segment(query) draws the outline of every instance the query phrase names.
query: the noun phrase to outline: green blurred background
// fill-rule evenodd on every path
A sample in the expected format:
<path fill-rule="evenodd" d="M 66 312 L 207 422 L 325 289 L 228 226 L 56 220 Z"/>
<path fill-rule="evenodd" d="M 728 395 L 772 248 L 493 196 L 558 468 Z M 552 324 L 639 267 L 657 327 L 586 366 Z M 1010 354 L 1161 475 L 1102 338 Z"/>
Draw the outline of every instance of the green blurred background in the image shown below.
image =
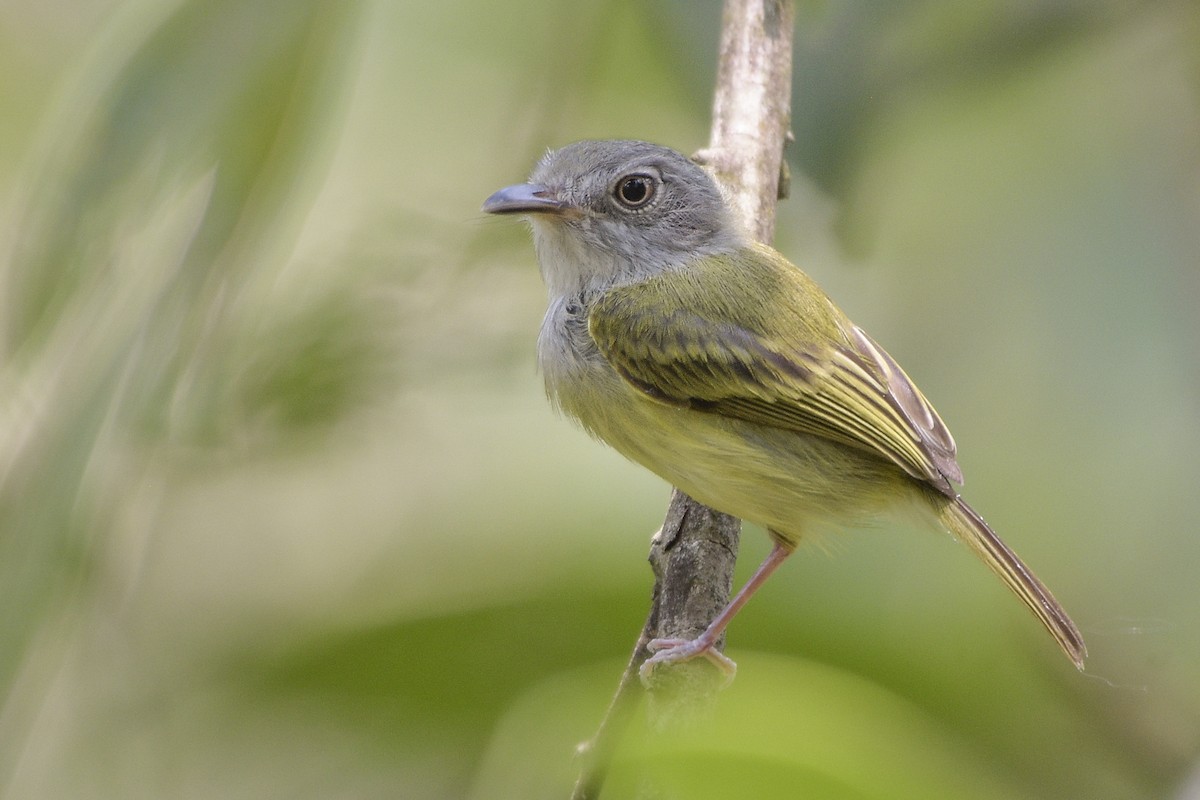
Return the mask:
<path fill-rule="evenodd" d="M 3 798 L 565 798 L 573 777 L 572 747 L 593 731 L 643 619 L 652 578 L 644 560 L 669 488 L 554 417 L 541 395 L 533 353 L 544 297 L 523 226 L 477 212 L 491 190 L 520 180 L 543 149 L 583 137 L 637 136 L 691 151 L 705 145 L 720 5 L 706 2 L 187 0 L 5 0 L 0 7 L 0 783 Z M 1120 0 L 832 1 L 799 5 L 791 199 L 781 205 L 777 243 L 901 360 L 946 417 L 960 442 L 969 498 L 1054 589 L 1089 639 L 1088 672 L 1077 675 L 1032 618 L 962 546 L 888 524 L 801 551 L 733 626 L 728 650 L 742 668 L 709 729 L 695 740 L 627 746 L 606 796 L 629 797 L 642 761 L 652 761 L 693 797 L 1200 799 L 1200 33 L 1196 3 Z M 738 580 L 766 553 L 766 537 L 747 529 Z"/>

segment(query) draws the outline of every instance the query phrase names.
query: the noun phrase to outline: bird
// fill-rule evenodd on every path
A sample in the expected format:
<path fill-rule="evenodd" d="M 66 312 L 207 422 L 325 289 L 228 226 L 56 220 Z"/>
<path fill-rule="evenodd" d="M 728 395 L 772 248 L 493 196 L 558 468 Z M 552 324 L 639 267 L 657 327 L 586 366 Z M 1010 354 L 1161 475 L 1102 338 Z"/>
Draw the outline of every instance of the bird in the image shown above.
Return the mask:
<path fill-rule="evenodd" d="M 773 540 L 770 554 L 729 604 L 696 639 L 655 638 L 640 673 L 646 682 L 660 666 L 704 657 L 731 676 L 735 664 L 713 647 L 735 614 L 802 541 L 830 531 L 915 511 L 930 525 L 945 530 L 970 548 L 1037 617 L 1073 664 L 1082 671 L 1087 649 L 1080 631 L 1050 591 L 956 490 L 963 480 L 954 438 L 934 408 L 893 357 L 842 312 L 811 277 L 773 248 L 754 241 L 739 222 L 721 188 L 703 167 L 671 148 L 637 140 L 585 140 L 546 153 L 525 183 L 504 187 L 486 199 L 485 212 L 526 218 L 549 301 L 538 339 L 538 361 L 550 403 L 592 435 L 707 506 L 762 526 Z"/>

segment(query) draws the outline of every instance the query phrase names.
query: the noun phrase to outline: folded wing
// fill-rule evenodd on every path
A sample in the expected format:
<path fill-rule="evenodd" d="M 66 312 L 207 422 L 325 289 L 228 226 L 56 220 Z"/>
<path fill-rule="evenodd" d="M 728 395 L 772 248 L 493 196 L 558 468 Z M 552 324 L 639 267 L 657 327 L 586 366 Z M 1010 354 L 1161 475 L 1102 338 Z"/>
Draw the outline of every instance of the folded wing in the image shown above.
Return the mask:
<path fill-rule="evenodd" d="M 962 483 L 954 440 L 934 409 L 891 356 L 843 316 L 808 278 L 768 248 L 756 248 L 752 265 L 711 258 L 713 273 L 700 278 L 666 274 L 630 286 L 611 289 L 592 307 L 588 328 L 600 351 L 624 379 L 646 395 L 664 403 L 827 438 L 884 458 L 951 498 L 957 495 L 951 483 Z M 732 309 L 711 291 L 730 281 L 738 282 L 719 294 L 726 299 L 732 290 L 756 302 L 753 310 L 738 309 L 740 324 L 732 319 Z"/>

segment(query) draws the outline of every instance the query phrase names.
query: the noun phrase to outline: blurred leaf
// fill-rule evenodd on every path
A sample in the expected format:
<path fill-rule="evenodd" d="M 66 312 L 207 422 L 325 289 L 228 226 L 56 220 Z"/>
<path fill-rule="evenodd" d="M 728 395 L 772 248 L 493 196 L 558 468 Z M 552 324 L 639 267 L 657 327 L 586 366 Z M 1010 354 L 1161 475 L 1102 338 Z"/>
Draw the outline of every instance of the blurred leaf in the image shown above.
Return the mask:
<path fill-rule="evenodd" d="M 107 516 L 128 478 L 140 472 L 126 457 L 134 429 L 166 431 L 176 418 L 214 413 L 192 406 L 191 380 L 220 378 L 220 371 L 202 369 L 214 334 L 249 314 L 243 289 L 278 255 L 281 215 L 303 184 L 344 61 L 355 3 L 199 0 L 178 5 L 141 36 L 146 21 L 133 12 L 110 32 L 99 62 L 83 66 L 88 79 L 59 112 L 28 191 L 18 241 L 3 263 L 5 290 L 3 402 L 7 418 L 0 450 L 0 530 L 0 605 L 24 610 L 0 622 L 0 686 L 7 683 L 48 600 L 88 573 L 91 548 L 103 548 Z"/>
<path fill-rule="evenodd" d="M 714 717 L 690 729 L 655 736 L 646 731 L 644 720 L 635 723 L 622 744 L 606 785 L 604 797 L 633 797 L 647 779 L 671 796 L 694 798 L 811 798 L 823 800 L 934 800 L 1028 798 L 1027 792 L 1004 777 L 1004 769 L 908 702 L 858 676 L 803 660 L 741 653 L 739 679 L 719 697 Z M 602 696 L 603 681 L 594 670 L 546 680 L 521 698 L 501 720 L 476 784 L 475 798 L 559 797 L 569 789 L 561 751 L 572 729 L 577 733 Z M 547 719 L 546 709 L 556 709 L 555 719 Z"/>

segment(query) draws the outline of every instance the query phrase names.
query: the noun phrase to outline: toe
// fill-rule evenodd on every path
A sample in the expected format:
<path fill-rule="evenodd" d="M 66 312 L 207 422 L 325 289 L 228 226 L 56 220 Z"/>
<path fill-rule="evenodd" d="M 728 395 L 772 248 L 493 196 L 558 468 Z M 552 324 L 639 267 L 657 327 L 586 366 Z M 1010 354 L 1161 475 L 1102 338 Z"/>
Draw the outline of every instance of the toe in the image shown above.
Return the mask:
<path fill-rule="evenodd" d="M 730 658 L 715 650 L 710 643 L 698 638 L 692 640 L 672 638 L 653 639 L 646 647 L 653 655 L 644 661 L 639 670 L 639 675 L 644 685 L 650 686 L 650 678 L 657 665 L 683 662 L 702 656 L 716 667 L 725 677 L 724 686 L 728 686 L 736 673 L 736 664 Z"/>
<path fill-rule="evenodd" d="M 679 638 L 657 638 L 650 641 L 646 646 L 651 653 L 656 653 L 672 651 L 690 643 L 690 640 Z"/>

